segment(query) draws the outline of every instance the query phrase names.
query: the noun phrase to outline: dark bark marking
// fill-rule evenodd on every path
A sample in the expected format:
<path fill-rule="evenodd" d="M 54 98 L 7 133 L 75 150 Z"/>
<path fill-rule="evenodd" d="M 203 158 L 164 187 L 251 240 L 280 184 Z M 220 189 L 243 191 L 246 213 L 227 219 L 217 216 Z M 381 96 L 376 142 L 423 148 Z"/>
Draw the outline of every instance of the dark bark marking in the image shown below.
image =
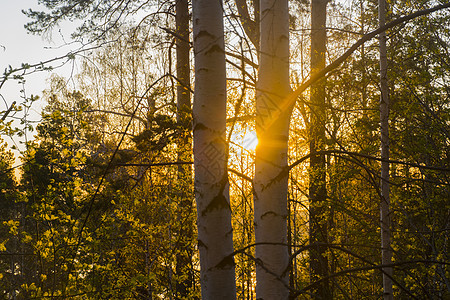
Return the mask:
<path fill-rule="evenodd" d="M 211 48 L 205 52 L 205 54 L 209 54 L 215 52 L 224 53 L 224 51 L 219 45 L 215 44 L 216 45 L 211 46 Z"/>
<path fill-rule="evenodd" d="M 226 198 L 223 194 L 223 191 L 219 191 L 221 192 L 216 196 L 213 199 L 208 205 L 202 212 L 202 216 L 204 216 L 209 212 L 215 209 L 219 210 L 224 208 L 229 210 L 231 209 L 229 204 Z"/>
<path fill-rule="evenodd" d="M 205 37 L 209 37 L 213 39 L 215 39 L 215 36 L 207 31 L 205 30 L 200 30 L 194 38 L 194 40 L 195 42 L 197 38 Z"/>
<path fill-rule="evenodd" d="M 234 261 L 233 255 L 228 255 L 218 263 L 215 267 L 217 269 L 227 269 L 232 268 L 235 266 L 235 262 Z"/>
<path fill-rule="evenodd" d="M 265 213 L 261 215 L 260 219 L 262 219 L 266 217 L 271 215 L 274 216 L 279 216 L 278 214 L 272 211 L 269 211 L 265 212 Z"/>
<path fill-rule="evenodd" d="M 198 242 L 198 246 L 199 248 L 202 247 L 206 249 L 208 248 L 203 242 L 203 241 L 199 239 Z"/>
<path fill-rule="evenodd" d="M 200 130 L 208 130 L 208 127 L 202 123 L 196 123 L 194 126 L 193 131 Z"/>

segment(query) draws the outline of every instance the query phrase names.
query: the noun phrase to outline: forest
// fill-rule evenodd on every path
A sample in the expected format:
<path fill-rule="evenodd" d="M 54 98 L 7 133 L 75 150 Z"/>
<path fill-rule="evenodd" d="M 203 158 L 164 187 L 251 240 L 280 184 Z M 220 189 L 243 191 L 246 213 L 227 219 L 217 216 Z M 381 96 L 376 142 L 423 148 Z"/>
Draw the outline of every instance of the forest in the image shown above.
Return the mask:
<path fill-rule="evenodd" d="M 62 57 L 5 68 L 0 78 L 0 221 L 0 299 L 278 299 L 450 299 L 450 3 L 443 0 L 114 0 L 38 0 L 41 10 L 23 10 L 29 21 L 24 26 L 30 34 L 45 36 L 67 23 L 77 24 L 70 40 L 80 46 Z M 29 75 L 38 73 L 48 78 L 40 96 L 24 93 Z M 1 88 L 9 82 L 25 86 L 17 102 L 5 97 Z M 77 65 L 77 72 L 62 75 L 56 65 Z M 29 116 L 38 103 L 43 103 L 39 122 L 33 122 Z"/>

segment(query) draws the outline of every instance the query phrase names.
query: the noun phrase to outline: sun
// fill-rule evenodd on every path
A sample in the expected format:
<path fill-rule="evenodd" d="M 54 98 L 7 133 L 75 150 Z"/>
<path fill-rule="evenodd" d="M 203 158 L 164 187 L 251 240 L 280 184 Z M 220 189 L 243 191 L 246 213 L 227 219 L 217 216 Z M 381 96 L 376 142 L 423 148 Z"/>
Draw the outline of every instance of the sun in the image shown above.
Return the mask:
<path fill-rule="evenodd" d="M 257 136 L 255 131 L 247 131 L 244 135 L 242 139 L 242 142 L 240 143 L 243 148 L 249 151 L 253 151 L 256 149 L 258 142 Z"/>
<path fill-rule="evenodd" d="M 255 131 L 247 127 L 243 128 L 237 124 L 234 128 L 234 132 L 231 135 L 231 145 L 238 153 L 243 154 L 243 152 L 254 152 L 257 146 L 258 142 L 257 136 Z"/>

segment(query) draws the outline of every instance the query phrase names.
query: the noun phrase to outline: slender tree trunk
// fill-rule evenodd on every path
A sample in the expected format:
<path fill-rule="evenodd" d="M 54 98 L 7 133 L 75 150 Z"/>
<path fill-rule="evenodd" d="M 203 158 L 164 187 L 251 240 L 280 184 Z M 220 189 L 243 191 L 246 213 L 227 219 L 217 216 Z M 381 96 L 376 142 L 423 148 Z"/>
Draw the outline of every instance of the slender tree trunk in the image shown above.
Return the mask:
<path fill-rule="evenodd" d="M 254 19 L 251 18 L 248 9 L 247 0 L 235 0 L 236 6 L 239 14 L 239 18 L 245 32 L 248 37 L 255 47 L 259 50 L 259 41 L 260 35 L 259 28 L 260 30 L 259 23 L 259 1 L 255 0 L 253 2 L 253 9 L 255 13 L 254 15 Z"/>
<path fill-rule="evenodd" d="M 389 97 L 387 75 L 387 60 L 386 35 L 384 31 L 379 35 L 380 59 L 380 86 L 381 90 L 380 105 L 381 148 L 381 192 L 380 215 L 382 264 L 387 265 L 391 264 L 392 253 L 390 243 L 390 214 L 389 207 L 390 203 L 389 194 L 389 146 Z M 383 299 L 388 300 L 393 299 L 392 278 L 392 267 L 383 267 Z M 385 26 L 385 14 L 386 16 L 385 0 L 379 0 L 379 27 Z"/>
<path fill-rule="evenodd" d="M 254 205 L 255 239 L 257 244 L 255 252 L 257 262 L 256 267 L 256 299 L 287 299 L 289 294 L 288 285 L 288 268 L 289 256 L 287 242 L 287 199 L 288 177 L 286 173 L 280 178 L 276 177 L 287 165 L 287 160 L 289 125 L 292 108 L 287 105 L 287 96 L 290 92 L 289 79 L 289 23 L 288 0 L 261 0 L 260 5 L 261 14 L 260 31 L 260 61 L 256 100 L 256 130 L 259 143 L 256 152 L 254 184 Z"/>
<path fill-rule="evenodd" d="M 190 49 L 189 40 L 189 17 L 188 0 L 176 0 L 175 8 L 176 10 L 176 53 L 177 99 L 177 121 L 179 128 L 179 134 L 177 144 L 178 151 L 177 156 L 179 162 L 191 161 L 192 152 L 191 131 L 191 117 L 192 113 L 190 99 L 190 72 L 189 53 Z M 194 221 L 191 189 L 192 185 L 192 169 L 191 165 L 180 165 L 178 167 L 178 177 L 180 193 L 180 201 L 178 207 L 177 218 L 179 226 L 179 230 L 177 238 L 176 259 L 176 271 L 177 277 L 176 291 L 177 297 L 187 298 L 189 295 L 189 289 L 193 287 L 193 276 L 191 268 L 192 264 L 193 248 L 193 227 Z"/>
<path fill-rule="evenodd" d="M 189 19 L 188 0 L 176 0 L 176 31 L 177 35 L 176 42 L 176 63 L 178 84 L 177 85 L 177 121 L 188 136 L 189 134 L 191 114 L 190 91 L 190 70 L 189 53 L 190 49 L 189 40 Z M 189 147 L 185 148 L 189 150 Z"/>
<path fill-rule="evenodd" d="M 226 118 L 226 79 L 224 41 L 223 12 L 222 1 L 194 0 L 193 5 L 194 45 L 195 65 L 195 85 L 193 115 L 194 155 L 195 181 L 194 186 L 197 205 L 198 244 L 200 256 L 202 299 L 235 299 L 236 293 L 234 259 L 231 255 L 233 251 L 233 245 L 231 219 L 231 211 L 229 199 L 229 186 L 227 169 Z"/>
<path fill-rule="evenodd" d="M 329 281 L 325 279 L 328 275 L 328 261 L 326 253 L 328 238 L 328 220 L 327 216 L 328 208 L 326 182 L 326 162 L 324 154 L 314 154 L 317 152 L 325 149 L 325 131 L 326 117 L 325 106 L 326 92 L 325 87 L 326 81 L 323 79 L 311 85 L 310 90 L 311 115 L 310 124 L 310 150 L 311 154 L 310 163 L 310 183 L 309 187 L 310 207 L 310 217 L 309 221 L 310 231 L 310 243 L 317 245 L 310 250 L 310 279 L 312 283 L 318 280 L 323 280 L 314 291 L 314 297 L 318 299 L 332 299 Z M 311 0 L 311 76 L 325 67 L 326 43 L 326 7 L 329 0 Z"/>

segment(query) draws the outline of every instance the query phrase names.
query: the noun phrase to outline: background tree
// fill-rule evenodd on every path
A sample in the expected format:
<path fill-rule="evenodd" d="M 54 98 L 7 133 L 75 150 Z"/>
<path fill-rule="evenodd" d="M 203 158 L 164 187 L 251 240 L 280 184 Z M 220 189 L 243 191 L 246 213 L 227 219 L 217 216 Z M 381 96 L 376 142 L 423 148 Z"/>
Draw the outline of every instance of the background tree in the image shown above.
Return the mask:
<path fill-rule="evenodd" d="M 387 74 L 387 61 L 386 38 L 385 31 L 379 35 L 380 59 L 380 88 L 381 92 L 380 101 L 380 122 L 381 144 L 381 171 L 380 194 L 381 199 L 380 206 L 381 249 L 383 266 L 392 264 L 391 256 L 392 257 L 390 241 L 391 232 L 390 228 L 391 224 L 390 204 L 389 165 L 389 90 Z M 388 267 L 383 268 L 383 299 L 392 299 L 393 295 L 392 286 L 392 268 Z M 379 0 L 378 8 L 379 20 L 379 28 L 385 25 L 386 4 L 385 0 Z"/>
<path fill-rule="evenodd" d="M 309 195 L 310 199 L 309 212 L 309 218 L 310 242 L 313 246 L 310 251 L 311 283 L 322 279 L 322 283 L 317 286 L 314 293 L 316 298 L 323 299 L 330 299 L 332 296 L 328 281 L 328 260 L 326 252 L 328 241 L 328 231 L 330 215 L 329 205 L 327 197 L 326 178 L 326 162 L 324 153 L 316 153 L 325 150 L 326 144 L 325 130 L 327 121 L 326 114 L 326 82 L 322 80 L 310 86 L 310 121 L 309 125 L 310 133 L 310 178 Z M 326 45 L 327 41 L 326 24 L 327 6 L 328 0 L 313 0 L 311 3 L 311 74 L 314 74 L 325 67 L 326 57 Z"/>
<path fill-rule="evenodd" d="M 16 294 L 14 287 L 21 284 L 21 280 L 20 275 L 22 275 L 20 270 L 23 268 L 24 261 L 22 256 L 13 254 L 21 253 L 24 249 L 21 246 L 21 237 L 17 235 L 19 225 L 21 218 L 21 209 L 23 206 L 23 200 L 18 189 L 14 174 L 14 170 L 12 167 L 14 160 L 14 156 L 12 152 L 7 149 L 7 144 L 0 138 L 0 205 L 1 216 L 0 231 L 1 235 L 0 244 L 0 250 L 3 255 L 0 256 L 0 283 L 1 295 L 6 298 L 10 295 L 12 296 Z"/>
<path fill-rule="evenodd" d="M 192 119 L 190 77 L 190 52 L 189 33 L 190 23 L 188 0 L 180 0 L 176 2 L 176 31 L 177 35 L 176 42 L 177 91 L 177 122 L 180 129 L 180 138 L 177 146 L 178 150 L 177 159 L 178 162 L 190 162 L 192 159 L 192 144 L 191 135 Z M 192 258 L 194 254 L 193 244 L 194 245 L 193 227 L 195 222 L 194 217 L 193 196 L 191 191 L 192 187 L 192 169 L 191 165 L 178 165 L 178 180 L 185 182 L 185 187 L 181 188 L 179 216 L 178 218 L 183 224 L 179 229 L 180 243 L 177 247 L 179 252 L 177 255 L 177 276 L 185 279 L 180 279 L 177 289 L 182 296 L 188 297 L 188 289 L 193 287 L 194 283 L 192 271 Z"/>

